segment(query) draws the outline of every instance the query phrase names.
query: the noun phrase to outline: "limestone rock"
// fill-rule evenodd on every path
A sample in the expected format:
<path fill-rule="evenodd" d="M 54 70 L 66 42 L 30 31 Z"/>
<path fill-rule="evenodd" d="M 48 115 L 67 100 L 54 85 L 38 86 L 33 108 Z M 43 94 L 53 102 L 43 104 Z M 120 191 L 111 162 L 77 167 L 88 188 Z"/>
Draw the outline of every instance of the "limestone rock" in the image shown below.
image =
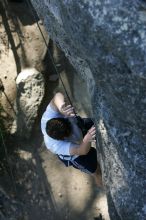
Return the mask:
<path fill-rule="evenodd" d="M 18 76 L 16 80 L 17 88 L 17 98 L 16 102 L 17 108 L 17 131 L 18 135 L 22 137 L 28 138 L 30 137 L 33 126 L 38 113 L 38 110 L 44 95 L 44 80 L 42 74 L 37 71 L 36 69 L 32 68 L 24 69 Z"/>
<path fill-rule="evenodd" d="M 144 187 L 146 176 L 146 103 L 146 6 L 146 2 L 142 0 L 121 0 L 117 1 L 113 0 L 98 0 L 94 1 L 88 0 L 80 0 L 76 1 L 72 0 L 57 0 L 49 1 L 31 0 L 38 14 L 46 27 L 50 37 L 61 47 L 70 61 L 82 77 L 86 80 L 87 86 L 92 98 L 92 103 L 98 135 L 97 144 L 98 158 L 100 162 L 102 170 L 104 183 L 106 187 L 109 209 L 111 220 L 142 220 L 146 219 L 146 208 L 145 204 L 146 198 L 146 187 Z"/>

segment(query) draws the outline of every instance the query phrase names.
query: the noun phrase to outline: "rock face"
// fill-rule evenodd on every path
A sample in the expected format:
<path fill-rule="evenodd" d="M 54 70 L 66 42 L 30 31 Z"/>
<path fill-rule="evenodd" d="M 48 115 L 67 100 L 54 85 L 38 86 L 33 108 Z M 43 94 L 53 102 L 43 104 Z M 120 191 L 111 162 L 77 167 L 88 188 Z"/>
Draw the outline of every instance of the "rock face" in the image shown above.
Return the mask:
<path fill-rule="evenodd" d="M 22 137 L 29 138 L 31 135 L 32 129 L 36 118 L 38 114 L 38 109 L 44 95 L 44 80 L 42 74 L 37 71 L 36 69 L 30 68 L 28 69 L 24 69 L 18 76 L 16 80 L 17 88 L 17 97 L 16 101 L 17 109 L 17 134 Z"/>
<path fill-rule="evenodd" d="M 47 0 L 43 1 L 37 0 L 31 0 L 32 3 L 43 22 L 50 36 L 62 49 L 79 74 L 86 80 L 88 89 L 91 95 L 93 109 L 98 136 L 98 141 L 97 145 L 98 157 L 101 165 L 104 183 L 106 187 L 111 220 L 142 220 L 146 219 L 146 187 L 144 187 L 146 179 L 146 82 L 146 3 L 142 0 L 126 0 L 128 1 L 121 0 L 117 1 L 113 0 L 95 0 L 97 1 L 83 0 L 76 1 L 70 0 Z"/>

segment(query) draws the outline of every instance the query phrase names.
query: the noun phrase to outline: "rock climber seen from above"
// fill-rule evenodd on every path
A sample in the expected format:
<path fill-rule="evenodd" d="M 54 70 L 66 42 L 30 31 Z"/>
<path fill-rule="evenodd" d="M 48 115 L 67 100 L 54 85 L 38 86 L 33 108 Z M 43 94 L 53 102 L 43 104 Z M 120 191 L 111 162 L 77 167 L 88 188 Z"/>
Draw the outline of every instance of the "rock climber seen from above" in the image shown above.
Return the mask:
<path fill-rule="evenodd" d="M 96 134 L 96 130 L 93 121 L 90 119 L 80 119 L 82 118 L 77 119 L 75 115 L 74 110 L 72 106 L 65 103 L 65 99 L 63 93 L 57 92 L 47 107 L 42 117 L 41 122 L 41 129 L 44 136 L 44 141 L 46 146 L 52 153 L 56 154 L 61 161 L 67 166 L 72 166 L 75 168 L 92 175 L 94 177 L 98 187 L 102 187 L 102 181 L 100 169 L 97 160 L 97 153 L 95 148 L 91 147 L 91 142 L 95 140 Z M 86 129 L 86 134 L 83 134 L 83 129 L 81 132 L 81 124 L 85 131 Z M 79 125 L 79 119 L 80 121 L 80 128 Z"/>

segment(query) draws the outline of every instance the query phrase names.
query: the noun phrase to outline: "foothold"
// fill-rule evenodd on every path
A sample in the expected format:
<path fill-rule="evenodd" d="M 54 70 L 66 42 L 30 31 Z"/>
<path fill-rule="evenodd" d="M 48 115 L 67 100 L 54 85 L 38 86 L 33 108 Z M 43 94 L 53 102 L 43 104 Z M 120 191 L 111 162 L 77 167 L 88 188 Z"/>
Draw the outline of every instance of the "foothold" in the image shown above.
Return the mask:
<path fill-rule="evenodd" d="M 63 197 L 62 193 L 59 192 L 58 195 L 61 199 L 62 195 Z"/>

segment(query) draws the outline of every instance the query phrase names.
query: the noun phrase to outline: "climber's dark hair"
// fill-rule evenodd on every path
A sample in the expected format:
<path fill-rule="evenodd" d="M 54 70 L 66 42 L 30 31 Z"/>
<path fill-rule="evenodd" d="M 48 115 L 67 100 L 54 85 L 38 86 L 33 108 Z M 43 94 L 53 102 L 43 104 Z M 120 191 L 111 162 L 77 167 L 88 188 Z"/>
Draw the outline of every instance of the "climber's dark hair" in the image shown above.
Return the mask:
<path fill-rule="evenodd" d="M 46 125 L 46 131 L 49 136 L 55 139 L 60 140 L 64 140 L 65 138 L 70 136 L 72 131 L 72 129 L 71 124 L 69 120 L 65 118 L 53 118 L 49 120 Z"/>

